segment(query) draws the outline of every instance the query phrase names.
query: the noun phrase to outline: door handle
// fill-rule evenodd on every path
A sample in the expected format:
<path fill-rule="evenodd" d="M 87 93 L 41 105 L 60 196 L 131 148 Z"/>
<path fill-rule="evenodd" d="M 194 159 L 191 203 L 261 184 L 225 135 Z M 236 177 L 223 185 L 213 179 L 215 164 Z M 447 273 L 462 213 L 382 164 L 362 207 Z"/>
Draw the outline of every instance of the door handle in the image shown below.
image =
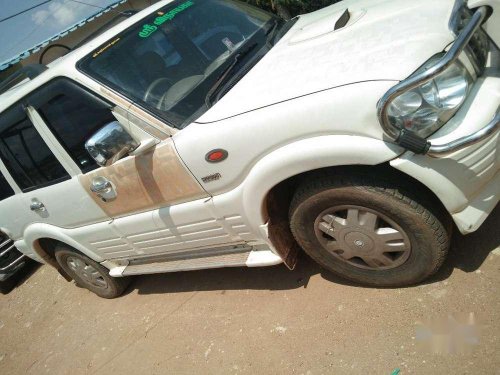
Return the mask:
<path fill-rule="evenodd" d="M 117 194 L 115 188 L 112 182 L 106 178 L 101 176 L 96 176 L 98 177 L 93 178 L 90 185 L 90 190 L 98 196 L 100 197 L 103 202 L 109 202 L 117 198 Z"/>
<path fill-rule="evenodd" d="M 104 193 L 112 189 L 112 185 L 110 181 L 103 177 L 97 177 L 92 180 L 90 187 L 90 190 L 94 193 Z"/>
<path fill-rule="evenodd" d="M 44 210 L 45 208 L 44 204 L 41 202 L 35 199 L 33 199 L 30 205 L 30 209 L 33 211 L 37 211 Z"/>

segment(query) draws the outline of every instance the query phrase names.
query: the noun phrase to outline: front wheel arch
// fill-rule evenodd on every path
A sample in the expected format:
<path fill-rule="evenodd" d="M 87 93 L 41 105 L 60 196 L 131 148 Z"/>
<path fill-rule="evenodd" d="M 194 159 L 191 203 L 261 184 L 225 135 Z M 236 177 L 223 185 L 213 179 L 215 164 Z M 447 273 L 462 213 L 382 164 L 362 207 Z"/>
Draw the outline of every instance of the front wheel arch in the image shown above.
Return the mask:
<path fill-rule="evenodd" d="M 451 232 L 453 224 L 451 216 L 437 196 L 431 190 L 414 178 L 392 167 L 387 162 L 377 165 L 354 165 L 327 167 L 301 173 L 290 177 L 273 186 L 266 195 L 262 205 L 262 215 L 269 224 L 268 228 L 269 238 L 274 247 L 289 268 L 294 268 L 297 260 L 297 255 L 302 250 L 296 241 L 289 227 L 288 214 L 294 193 L 299 185 L 305 181 L 320 178 L 325 176 L 358 175 L 376 175 L 392 181 L 397 181 L 401 186 L 417 190 L 422 197 L 433 209 L 435 215 L 441 218 L 448 225 L 447 230 Z"/>

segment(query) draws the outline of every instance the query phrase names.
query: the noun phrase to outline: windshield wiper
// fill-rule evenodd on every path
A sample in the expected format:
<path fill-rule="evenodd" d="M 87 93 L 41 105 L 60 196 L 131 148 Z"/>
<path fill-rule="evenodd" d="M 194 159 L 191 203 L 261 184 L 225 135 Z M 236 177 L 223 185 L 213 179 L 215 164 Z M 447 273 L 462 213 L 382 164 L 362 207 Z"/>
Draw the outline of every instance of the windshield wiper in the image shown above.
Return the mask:
<path fill-rule="evenodd" d="M 274 33 L 279 23 L 278 19 L 275 19 L 273 23 L 271 25 L 267 30 L 265 33 L 266 36 L 271 35 L 271 38 Z"/>
<path fill-rule="evenodd" d="M 271 26 L 268 29 L 265 33 L 266 37 L 266 43 L 271 46 L 274 45 L 276 36 L 282 27 L 282 23 L 279 19 L 275 19 Z"/>
<path fill-rule="evenodd" d="M 241 60 L 253 50 L 257 45 L 257 43 L 253 43 L 247 46 L 246 46 L 238 51 L 233 57 L 232 61 L 221 73 L 218 77 L 214 84 L 210 89 L 207 94 L 205 98 L 205 103 L 207 107 L 210 107 L 212 103 L 211 101 L 213 96 L 227 79 Z"/>

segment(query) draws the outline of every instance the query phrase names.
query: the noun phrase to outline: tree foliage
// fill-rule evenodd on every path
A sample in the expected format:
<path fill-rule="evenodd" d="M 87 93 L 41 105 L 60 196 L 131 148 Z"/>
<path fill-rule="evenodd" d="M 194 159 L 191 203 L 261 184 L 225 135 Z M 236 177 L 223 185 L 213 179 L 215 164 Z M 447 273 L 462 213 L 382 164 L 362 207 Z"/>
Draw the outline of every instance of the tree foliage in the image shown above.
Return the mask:
<path fill-rule="evenodd" d="M 311 12 L 332 4 L 341 1 L 339 0 L 245 0 L 249 3 L 260 7 L 264 9 L 281 15 L 283 11 L 289 13 L 292 17 L 297 15 Z"/>

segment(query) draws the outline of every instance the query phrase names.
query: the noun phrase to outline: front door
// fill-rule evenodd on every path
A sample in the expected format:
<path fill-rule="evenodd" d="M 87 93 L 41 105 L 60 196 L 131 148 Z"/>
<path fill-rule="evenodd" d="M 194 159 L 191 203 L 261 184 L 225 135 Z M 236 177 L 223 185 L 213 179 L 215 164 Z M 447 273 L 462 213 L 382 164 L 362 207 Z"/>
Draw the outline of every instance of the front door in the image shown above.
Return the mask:
<path fill-rule="evenodd" d="M 61 181 L 48 187 L 25 191 L 25 205 L 43 204 L 44 209 L 29 211 L 32 220 L 42 221 L 67 228 L 77 228 L 71 232 L 71 237 L 103 258 L 132 257 L 207 246 L 235 242 L 214 219 L 211 213 L 208 195 L 185 167 L 177 153 L 171 139 L 164 140 L 151 149 L 135 156 L 129 155 L 109 166 L 99 167 L 85 149 L 85 144 L 95 132 L 115 119 L 112 105 L 66 78 L 57 78 L 30 96 L 25 104 L 33 122 L 60 160 L 55 178 Z M 96 182 L 111 183 L 111 194 L 107 197 L 95 191 Z"/>

